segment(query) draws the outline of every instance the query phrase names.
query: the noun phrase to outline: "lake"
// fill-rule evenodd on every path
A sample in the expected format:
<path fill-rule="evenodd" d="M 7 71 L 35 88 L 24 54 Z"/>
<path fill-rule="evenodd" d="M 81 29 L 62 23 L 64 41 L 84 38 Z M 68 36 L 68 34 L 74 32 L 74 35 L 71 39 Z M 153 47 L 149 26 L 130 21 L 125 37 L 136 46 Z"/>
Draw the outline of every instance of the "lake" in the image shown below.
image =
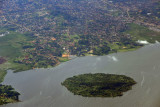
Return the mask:
<path fill-rule="evenodd" d="M 36 69 L 23 72 L 16 73 L 12 73 L 12 71 L 8 71 L 8 73 L 5 78 L 3 84 L 12 85 L 17 91 L 21 93 L 20 99 L 22 102 L 11 104 L 4 105 L 1 107 L 159 107 L 160 105 L 160 47 L 160 43 L 150 44 L 143 47 L 135 51 L 116 53 L 105 56 L 92 56 L 78 57 L 71 60 L 63 63 L 53 68 L 45 69 Z M 129 76 L 135 80 L 137 84 L 133 86 L 133 89 L 129 91 L 124 93 L 123 97 L 107 98 L 90 98 L 74 95 L 70 92 L 63 86 L 61 84 L 66 78 L 83 73 L 104 73 L 121 74 Z"/>

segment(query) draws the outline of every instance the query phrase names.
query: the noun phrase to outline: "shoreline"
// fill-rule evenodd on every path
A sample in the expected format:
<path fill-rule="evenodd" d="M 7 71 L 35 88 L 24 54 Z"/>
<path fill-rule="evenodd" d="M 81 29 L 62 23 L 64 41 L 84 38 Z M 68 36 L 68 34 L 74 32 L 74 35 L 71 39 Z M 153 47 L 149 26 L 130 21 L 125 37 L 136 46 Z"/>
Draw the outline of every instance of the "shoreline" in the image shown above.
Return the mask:
<path fill-rule="evenodd" d="M 158 103 L 159 94 L 159 90 L 160 86 L 158 82 L 160 73 L 159 72 L 159 62 L 158 58 L 160 51 L 158 50 L 160 45 L 157 44 L 153 45 L 148 45 L 138 50 L 132 52 L 128 52 L 108 55 L 113 56 L 119 60 L 116 62 L 112 60 L 107 56 L 93 57 L 87 56 L 84 58 L 77 58 L 68 62 L 64 63 L 59 66 L 49 69 L 43 69 L 31 70 L 27 72 L 16 73 L 10 72 L 9 71 L 4 81 L 4 84 L 9 84 L 16 88 L 15 89 L 23 93 L 20 97 L 21 103 L 8 104 L 1 107 L 8 107 L 27 106 L 34 107 L 34 105 L 39 104 L 39 107 L 48 107 L 52 107 L 53 103 L 57 107 L 69 107 L 73 107 L 76 105 L 81 103 L 84 104 L 83 107 L 91 107 L 96 106 L 103 107 L 107 104 L 108 106 L 117 107 L 117 106 L 122 107 L 158 107 L 153 105 Z M 133 88 L 133 89 L 125 93 L 124 92 L 124 96 L 115 98 L 114 99 L 110 98 L 85 98 L 80 96 L 76 96 L 71 93 L 63 87 L 60 83 L 66 79 L 66 78 L 81 74 L 85 74 L 86 73 L 101 73 L 116 74 L 125 75 L 130 77 L 134 79 L 137 83 Z M 31 87 L 26 89 L 26 85 L 27 86 Z M 38 86 L 34 87 L 36 83 Z M 38 70 L 40 72 L 34 72 Z M 51 99 L 55 99 L 55 102 Z M 86 99 L 88 101 L 85 103 Z M 76 103 L 71 103 L 71 101 Z M 47 104 L 46 106 L 42 105 Z"/>
<path fill-rule="evenodd" d="M 141 48 L 145 46 L 144 44 L 143 46 L 139 46 L 135 48 L 125 49 L 121 49 L 116 52 L 116 53 L 126 52 L 130 51 L 134 51 Z M 61 64 L 62 63 L 64 62 L 59 62 L 59 64 L 58 62 L 55 66 L 49 67 L 47 68 L 52 68 L 57 66 Z M 75 54 L 73 58 L 68 58 L 67 62 L 68 61 L 69 61 L 78 57 L 79 56 L 75 56 Z M 101 56 L 105 56 L 115 53 L 115 52 L 111 52 L 105 55 L 101 55 Z M 95 55 L 89 54 L 91 55 L 88 54 L 84 56 L 99 56 L 99 55 Z M 46 68 L 34 68 L 37 69 L 48 69 Z M 6 73 L 7 75 L 7 70 L 8 70 L 10 69 L 6 69 Z M 13 70 L 13 73 L 17 73 L 19 72 L 14 72 Z M 30 70 L 34 70 L 32 69 L 27 69 Z M 2 78 L 5 78 L 6 74 L 5 76 Z M 23 71 L 18 71 L 21 72 Z M 84 57 L 83 55 L 82 57 Z M 65 62 L 67 61 L 63 61 Z M 26 69 L 25 71 L 27 71 Z M 148 44 L 147 43 L 147 45 L 148 45 Z M 81 56 L 80 55 L 80 57 L 81 57 Z M 2 82 L 3 82 L 3 81 L 2 80 Z M 1 82 L 0 81 L 0 83 L 1 83 Z"/>
<path fill-rule="evenodd" d="M 86 53 L 85 56 L 82 56 L 70 55 L 74 57 L 73 58 L 69 57 L 67 61 L 62 61 L 58 62 L 55 66 L 51 66 L 46 68 L 41 67 L 43 68 L 34 68 L 35 69 L 45 69 L 55 67 L 61 64 L 62 63 L 69 61 L 78 57 L 93 56 L 104 56 L 109 55 L 115 53 L 123 52 L 134 51 L 141 48 L 145 46 L 145 45 L 141 46 L 138 46 L 134 48 L 126 49 L 120 49 L 116 51 L 118 52 L 109 52 L 108 54 L 102 55 L 95 55 L 91 53 L 90 55 L 90 53 Z M 17 70 L 15 69 L 19 67 L 12 68 L 13 67 L 8 67 L 8 65 L 15 66 L 14 65 L 15 64 L 16 66 L 16 64 L 12 62 L 10 61 L 6 61 L 5 63 L 1 64 L 0 63 L 0 67 L 4 65 L 5 65 L 9 68 L 5 68 L 5 67 L 0 70 L 5 70 L 6 74 L 8 72 L 6 71 L 10 69 L 13 70 L 14 74 L 15 73 L 21 72 L 29 70 L 33 70 L 33 68 L 25 69 L 27 70 L 19 71 L 15 71 Z M 5 78 L 5 77 L 6 76 L 2 77 Z M 146 45 L 148 45 L 147 43 Z M 13 63 L 13 65 L 12 64 Z"/>

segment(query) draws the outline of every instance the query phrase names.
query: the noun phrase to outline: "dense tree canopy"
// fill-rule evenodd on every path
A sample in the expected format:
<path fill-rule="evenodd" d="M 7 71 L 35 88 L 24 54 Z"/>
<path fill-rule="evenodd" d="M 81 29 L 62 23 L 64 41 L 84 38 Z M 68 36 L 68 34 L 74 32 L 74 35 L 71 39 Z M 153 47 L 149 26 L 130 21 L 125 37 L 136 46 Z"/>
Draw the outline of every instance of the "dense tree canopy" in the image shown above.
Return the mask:
<path fill-rule="evenodd" d="M 70 77 L 72 78 L 68 78 L 61 84 L 63 85 L 70 91 L 76 95 L 81 95 L 85 97 L 111 97 L 122 96 L 123 94 L 123 92 L 125 92 L 131 89 L 132 85 L 136 84 L 136 82 L 131 78 L 124 75 L 106 74 L 101 73 L 97 73 L 95 74 L 84 74 L 76 76 Z"/>

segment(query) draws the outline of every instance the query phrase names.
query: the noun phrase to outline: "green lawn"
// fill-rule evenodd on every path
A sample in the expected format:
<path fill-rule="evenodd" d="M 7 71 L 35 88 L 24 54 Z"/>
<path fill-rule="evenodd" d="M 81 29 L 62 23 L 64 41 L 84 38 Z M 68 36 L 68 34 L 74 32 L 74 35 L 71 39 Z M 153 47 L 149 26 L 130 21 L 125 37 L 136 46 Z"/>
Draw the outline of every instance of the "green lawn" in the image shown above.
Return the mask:
<path fill-rule="evenodd" d="M 7 72 L 4 70 L 0 70 L 0 84 L 2 82 Z"/>
<path fill-rule="evenodd" d="M 70 61 L 69 60 L 69 58 L 67 58 L 59 57 L 59 61 L 62 62 Z"/>
<path fill-rule="evenodd" d="M 146 40 L 151 43 L 154 43 L 156 40 L 160 42 L 160 32 L 156 32 L 148 29 L 149 28 L 136 24 L 132 23 L 127 25 L 130 27 L 123 33 L 128 34 L 130 34 L 134 39 L 135 40 Z"/>
<path fill-rule="evenodd" d="M 2 56 L 10 58 L 14 58 L 21 55 L 22 53 L 22 47 L 25 42 L 30 38 L 25 36 L 26 35 L 21 34 L 11 31 L 10 30 L 10 34 L 5 35 L 7 36 L 0 37 L 0 56 Z M 0 31 L 1 32 L 4 30 Z"/>

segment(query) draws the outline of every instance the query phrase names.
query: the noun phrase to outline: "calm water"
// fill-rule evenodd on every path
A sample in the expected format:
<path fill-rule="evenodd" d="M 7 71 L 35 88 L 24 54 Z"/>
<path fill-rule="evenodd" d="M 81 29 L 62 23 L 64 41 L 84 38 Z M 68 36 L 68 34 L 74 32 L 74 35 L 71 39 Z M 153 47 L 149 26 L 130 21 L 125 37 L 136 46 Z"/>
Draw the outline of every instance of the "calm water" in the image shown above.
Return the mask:
<path fill-rule="evenodd" d="M 160 48 L 160 44 L 155 44 L 153 45 L 148 45 L 142 48 L 135 51 L 108 55 L 109 56 L 89 56 L 76 58 L 70 61 L 63 63 L 58 66 L 54 68 L 48 69 L 40 69 L 17 73 L 13 73 L 9 71 L 3 83 L 12 85 L 15 89 L 21 93 L 20 100 L 23 101 L 19 103 L 9 104 L 1 107 L 159 107 L 160 105 Z M 65 79 L 74 75 L 82 74 L 84 73 L 107 73 L 120 74 L 124 74 L 133 78 L 138 82 L 133 88 L 133 89 L 125 93 L 123 97 L 109 98 L 88 98 L 74 95 L 68 91 L 65 87 L 61 86 L 61 84 Z"/>

